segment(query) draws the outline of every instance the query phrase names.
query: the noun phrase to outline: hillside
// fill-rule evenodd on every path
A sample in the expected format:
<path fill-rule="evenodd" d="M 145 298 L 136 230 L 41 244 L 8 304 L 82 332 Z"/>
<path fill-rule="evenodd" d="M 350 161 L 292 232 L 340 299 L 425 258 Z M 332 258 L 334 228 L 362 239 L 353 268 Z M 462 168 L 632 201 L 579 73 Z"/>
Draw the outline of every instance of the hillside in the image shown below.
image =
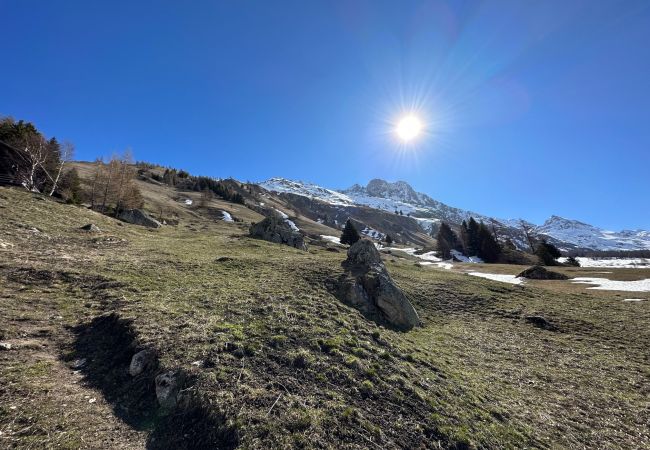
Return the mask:
<path fill-rule="evenodd" d="M 258 191 L 247 192 L 246 206 L 214 198 L 201 207 L 199 195 L 140 178 L 146 209 L 168 224 L 156 230 L 124 223 L 79 206 L 62 204 L 18 188 L 0 188 L 0 341 L 11 347 L 0 352 L 0 448 L 548 448 L 575 447 L 640 448 L 650 446 L 648 427 L 650 302 L 623 303 L 624 293 L 594 291 L 567 281 L 532 281 L 515 286 L 466 275 L 468 265 L 456 264 L 450 270 L 421 265 L 413 255 L 397 251 L 382 254 L 389 272 L 416 308 L 424 325 L 406 333 L 380 327 L 337 299 L 331 286 L 341 273 L 346 249 L 318 239 L 320 235 L 339 235 L 340 231 L 313 215 L 305 196 Z M 282 210 L 308 238 L 307 252 L 248 237 L 248 226 L 261 219 L 264 207 Z M 157 406 L 154 377 L 170 371 L 184 386 L 178 405 L 170 411 Z M 126 373 L 133 355 L 146 348 L 153 356 L 145 371 L 135 377 Z M 613 269 L 619 279 L 650 278 L 649 269 Z M 554 330 L 539 328 L 526 317 L 543 316 L 554 324 Z M 381 224 L 382 216 L 364 206 L 347 205 Z M 523 267 L 490 265 L 491 272 L 518 273 Z M 594 269 L 563 268 L 570 276 L 592 274 Z M 102 231 L 93 234 L 79 229 L 91 222 Z M 425 241 L 427 235 L 413 228 L 412 236 Z M 89 165 L 78 163 L 78 167 L 87 180 Z M 235 220 L 222 221 L 224 210 Z M 482 265 L 472 264 L 472 270 L 486 270 Z"/>

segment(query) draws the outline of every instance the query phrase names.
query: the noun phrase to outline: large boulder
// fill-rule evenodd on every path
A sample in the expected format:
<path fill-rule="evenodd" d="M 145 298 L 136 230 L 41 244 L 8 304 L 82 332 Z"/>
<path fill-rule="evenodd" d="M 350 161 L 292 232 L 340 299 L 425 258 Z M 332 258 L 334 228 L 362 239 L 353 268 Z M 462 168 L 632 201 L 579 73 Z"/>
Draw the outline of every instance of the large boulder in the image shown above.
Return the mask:
<path fill-rule="evenodd" d="M 157 228 L 161 227 L 161 223 L 151 217 L 144 211 L 140 209 L 132 209 L 128 210 L 124 210 L 119 213 L 118 218 L 123 221 L 129 223 L 143 226 L 151 228 Z"/>
<path fill-rule="evenodd" d="M 568 279 L 568 276 L 557 272 L 551 271 L 542 266 L 537 265 L 529 268 L 521 272 L 517 277 L 530 279 L 545 280 L 564 280 Z"/>
<path fill-rule="evenodd" d="M 301 250 L 308 250 L 302 234 L 293 230 L 289 224 L 280 217 L 274 216 L 270 216 L 260 222 L 252 224 L 249 230 L 250 236 L 262 239 L 270 242 L 288 245 Z"/>
<path fill-rule="evenodd" d="M 395 284 L 382 261 L 379 253 L 372 242 L 362 238 L 348 249 L 348 259 L 342 264 L 346 271 L 339 281 L 339 295 L 342 301 L 358 309 L 367 317 L 379 323 L 386 324 L 400 330 L 407 331 L 420 324 L 420 320 L 416 311 L 401 290 Z"/>

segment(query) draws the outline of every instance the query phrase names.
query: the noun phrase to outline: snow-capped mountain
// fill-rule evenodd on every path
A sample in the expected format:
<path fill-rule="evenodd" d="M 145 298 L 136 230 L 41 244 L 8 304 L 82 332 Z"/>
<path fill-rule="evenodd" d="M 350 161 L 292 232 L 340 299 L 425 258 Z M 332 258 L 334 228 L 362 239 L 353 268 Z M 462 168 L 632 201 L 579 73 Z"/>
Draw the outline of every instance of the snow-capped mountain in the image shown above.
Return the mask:
<path fill-rule="evenodd" d="M 311 183 L 289 180 L 282 178 L 273 178 L 258 184 L 263 188 L 269 191 L 305 197 L 338 207 L 365 206 L 413 219 L 424 232 L 430 233 L 442 221 L 457 225 L 471 217 L 488 224 L 495 230 L 502 240 L 509 239 L 520 249 L 527 249 L 529 245 L 524 230 L 524 226 L 533 237 L 546 238 L 565 250 L 579 249 L 602 250 L 641 250 L 650 249 L 650 232 L 642 230 L 626 230 L 619 232 L 608 231 L 577 221 L 553 216 L 540 226 L 518 219 L 500 219 L 453 207 L 438 201 L 423 193 L 417 192 L 405 181 L 389 182 L 379 179 L 372 179 L 366 187 L 356 184 L 345 190 L 328 189 Z"/>
<path fill-rule="evenodd" d="M 533 229 L 534 234 L 547 236 L 563 243 L 569 243 L 579 248 L 585 248 L 599 250 L 633 250 L 650 249 L 650 232 L 642 230 L 624 230 L 620 232 L 608 231 L 599 228 L 576 220 L 571 220 L 552 215 L 544 224 Z"/>

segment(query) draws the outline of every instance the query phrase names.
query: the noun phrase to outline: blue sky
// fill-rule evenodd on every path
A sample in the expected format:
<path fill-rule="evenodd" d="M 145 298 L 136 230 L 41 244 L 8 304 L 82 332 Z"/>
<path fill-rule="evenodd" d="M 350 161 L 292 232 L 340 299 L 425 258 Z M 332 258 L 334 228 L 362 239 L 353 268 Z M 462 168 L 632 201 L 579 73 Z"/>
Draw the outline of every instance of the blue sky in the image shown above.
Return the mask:
<path fill-rule="evenodd" d="M 78 158 L 88 160 L 130 147 L 137 158 L 186 169 L 193 173 L 258 181 L 274 176 L 308 180 L 331 188 L 345 187 L 377 177 L 410 182 L 416 189 L 448 204 L 500 217 L 522 217 L 538 223 L 553 213 L 611 229 L 650 227 L 650 1 L 603 1 L 351 1 L 64 1 L 0 0 L 4 61 L 0 76 L 0 114 L 31 120 L 48 135 L 75 142 Z M 412 111 L 426 122 L 427 133 L 406 147 L 392 133 L 395 120 Z"/>

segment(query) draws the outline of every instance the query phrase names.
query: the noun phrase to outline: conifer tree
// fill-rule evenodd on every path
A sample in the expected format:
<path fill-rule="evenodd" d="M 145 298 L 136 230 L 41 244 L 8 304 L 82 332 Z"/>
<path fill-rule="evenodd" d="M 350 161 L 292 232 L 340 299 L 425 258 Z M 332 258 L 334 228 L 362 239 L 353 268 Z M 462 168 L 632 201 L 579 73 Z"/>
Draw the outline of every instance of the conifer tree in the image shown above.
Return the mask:
<path fill-rule="evenodd" d="M 560 257 L 561 253 L 559 249 L 554 245 L 549 243 L 545 240 L 542 240 L 537 246 L 535 253 L 538 256 L 540 264 L 550 266 L 558 265 L 556 259 Z"/>
<path fill-rule="evenodd" d="M 467 256 L 477 256 L 480 250 L 480 237 L 479 235 L 480 229 L 479 225 L 473 217 L 470 217 L 469 221 L 467 225 L 467 234 L 468 238 L 467 247 Z"/>
<path fill-rule="evenodd" d="M 392 245 L 393 241 L 394 242 L 393 238 L 389 235 L 387 234 L 385 238 L 385 241 L 387 245 Z"/>
<path fill-rule="evenodd" d="M 460 241 L 462 248 L 462 250 L 465 255 L 469 255 L 469 233 L 468 226 L 466 220 L 463 220 L 460 227 Z"/>
<path fill-rule="evenodd" d="M 442 222 L 436 235 L 437 245 L 438 250 L 442 258 L 447 259 L 451 259 L 451 251 L 457 248 L 459 244 L 458 239 L 456 235 L 446 222 Z"/>
<path fill-rule="evenodd" d="M 501 252 L 501 248 L 498 242 L 487 226 L 482 221 L 479 225 L 478 238 L 479 245 L 478 250 L 478 255 L 484 262 L 492 263 L 497 261 Z"/>
<path fill-rule="evenodd" d="M 340 240 L 342 244 L 352 245 L 360 240 L 360 236 L 353 223 L 348 218 L 344 227 Z"/>

